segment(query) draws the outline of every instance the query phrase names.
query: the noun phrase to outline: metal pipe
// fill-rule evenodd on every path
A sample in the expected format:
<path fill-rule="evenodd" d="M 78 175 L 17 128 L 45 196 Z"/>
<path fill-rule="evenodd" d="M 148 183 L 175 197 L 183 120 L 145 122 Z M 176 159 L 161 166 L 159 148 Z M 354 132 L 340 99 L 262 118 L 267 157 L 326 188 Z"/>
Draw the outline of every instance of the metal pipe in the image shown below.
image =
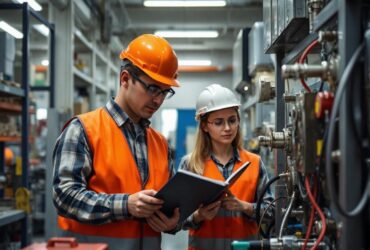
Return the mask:
<path fill-rule="evenodd" d="M 286 211 L 283 218 L 280 229 L 278 239 L 281 240 L 282 238 L 283 230 L 288 217 L 292 208 L 293 204 L 294 201 L 296 196 L 296 192 L 294 190 L 290 201 L 290 202 Z"/>

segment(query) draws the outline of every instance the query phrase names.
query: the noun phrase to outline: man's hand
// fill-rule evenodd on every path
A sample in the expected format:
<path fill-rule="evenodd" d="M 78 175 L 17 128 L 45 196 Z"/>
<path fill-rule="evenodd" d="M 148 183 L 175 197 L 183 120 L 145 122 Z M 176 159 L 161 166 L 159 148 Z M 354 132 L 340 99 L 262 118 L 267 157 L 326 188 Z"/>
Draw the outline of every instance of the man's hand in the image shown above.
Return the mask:
<path fill-rule="evenodd" d="M 160 211 L 156 211 L 155 214 L 154 214 L 146 219 L 149 225 L 154 231 L 158 232 L 169 231 L 174 229 L 178 223 L 180 216 L 179 208 L 176 208 L 172 217 L 168 217 Z"/>
<path fill-rule="evenodd" d="M 142 218 L 146 218 L 152 215 L 156 211 L 162 207 L 163 201 L 152 196 L 156 195 L 156 191 L 152 190 L 143 190 L 136 193 L 129 195 L 128 200 L 128 210 L 131 215 L 135 217 Z"/>
<path fill-rule="evenodd" d="M 210 220 L 214 218 L 218 212 L 219 209 L 221 205 L 221 201 L 217 200 L 219 201 L 217 201 L 206 206 L 205 207 L 202 205 L 195 211 L 193 215 L 193 219 L 195 223 L 199 223 L 204 220 Z"/>

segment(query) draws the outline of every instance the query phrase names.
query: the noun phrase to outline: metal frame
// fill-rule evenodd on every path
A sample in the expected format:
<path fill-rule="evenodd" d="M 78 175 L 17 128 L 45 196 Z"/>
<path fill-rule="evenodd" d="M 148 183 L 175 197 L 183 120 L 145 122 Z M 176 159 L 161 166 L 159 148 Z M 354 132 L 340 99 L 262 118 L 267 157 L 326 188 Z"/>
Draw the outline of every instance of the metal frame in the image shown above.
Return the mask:
<path fill-rule="evenodd" d="M 45 88 L 29 88 L 29 69 L 28 65 L 29 59 L 29 22 L 30 14 L 40 22 L 48 27 L 50 31 L 50 56 L 49 60 L 50 76 L 50 83 L 47 89 L 49 92 L 49 105 L 53 108 L 55 104 L 54 87 L 55 84 L 54 79 L 55 71 L 54 67 L 55 57 L 55 29 L 54 25 L 50 23 L 36 12 L 29 8 L 26 2 L 22 4 L 5 3 L 0 5 L 0 9 L 11 9 L 15 10 L 18 9 L 22 11 L 22 31 L 24 35 L 22 41 L 22 95 L 19 90 L 13 94 L 22 96 L 22 136 L 21 145 L 22 167 L 22 185 L 28 189 L 29 187 L 29 179 L 28 177 L 29 173 L 28 169 L 29 155 L 28 156 L 29 148 L 29 130 L 29 116 L 28 112 L 29 104 L 29 91 L 32 90 L 38 91 L 40 90 L 45 91 Z M 29 243 L 28 230 L 28 216 L 23 217 L 19 216 L 15 219 L 22 219 L 22 227 L 21 246 L 24 247 Z M 3 153 L 4 143 L 0 143 L 1 156 L 0 159 L 4 159 Z M 12 88 L 8 88 L 6 92 L 11 92 Z M 9 223 L 14 221 L 12 219 Z M 3 164 L 0 163 L 2 168 Z"/>
<path fill-rule="evenodd" d="M 356 156 L 361 149 L 355 139 L 355 134 L 352 128 L 351 121 L 354 109 L 359 103 L 355 100 L 351 102 L 351 95 L 360 96 L 361 87 L 364 83 L 364 76 L 363 67 L 355 67 L 351 75 L 348 80 L 351 84 L 343 94 L 340 110 L 341 114 L 339 117 L 339 147 L 340 151 L 339 178 L 339 202 L 343 208 L 348 210 L 352 209 L 359 201 L 362 191 L 361 181 L 353 181 L 362 179 L 362 173 L 358 170 L 362 167 L 360 158 Z M 341 57 L 339 73 L 342 74 L 345 68 L 357 47 L 359 46 L 363 39 L 361 20 L 362 8 L 363 1 L 359 0 L 340 0 L 338 4 L 338 31 L 342 34 L 339 40 L 339 53 Z M 367 208 L 362 213 L 353 218 L 341 217 L 342 225 L 341 236 L 339 239 L 339 249 L 366 249 L 368 246 L 368 225 Z"/>
<path fill-rule="evenodd" d="M 285 105 L 283 99 L 283 95 L 285 91 L 285 84 L 281 74 L 281 69 L 284 51 L 276 51 L 276 68 L 275 73 L 276 83 L 275 87 L 276 93 L 275 127 L 275 131 L 282 131 L 285 126 Z M 276 173 L 275 174 L 276 176 L 286 171 L 285 153 L 284 153 L 283 149 L 274 149 L 275 169 Z M 283 213 L 282 211 L 285 206 L 285 201 L 281 199 L 276 201 L 275 224 L 275 228 L 280 228 L 282 221 Z M 284 181 L 279 180 L 275 187 L 275 194 L 276 198 L 281 197 L 286 197 L 286 185 Z"/>

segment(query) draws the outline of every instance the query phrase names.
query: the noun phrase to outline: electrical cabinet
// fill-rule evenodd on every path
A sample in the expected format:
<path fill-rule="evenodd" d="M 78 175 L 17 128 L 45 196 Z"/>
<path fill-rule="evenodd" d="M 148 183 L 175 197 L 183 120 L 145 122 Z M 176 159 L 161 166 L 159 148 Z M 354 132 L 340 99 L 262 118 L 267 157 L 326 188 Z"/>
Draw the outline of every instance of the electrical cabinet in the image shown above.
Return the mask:
<path fill-rule="evenodd" d="M 257 69 L 258 70 L 272 70 L 273 66 L 272 61 L 270 55 L 264 53 L 263 45 L 264 37 L 264 23 L 262 22 L 256 22 L 252 27 L 251 31 L 249 33 L 249 46 L 248 51 L 249 49 L 248 57 L 249 55 L 248 66 L 249 71 L 248 69 L 250 75 L 254 75 Z"/>
<path fill-rule="evenodd" d="M 280 50 L 287 52 L 294 48 L 294 46 L 309 34 L 309 25 L 307 5 L 305 0 L 263 0 L 263 16 L 265 28 L 264 34 L 265 38 L 264 48 L 266 53 L 273 53 Z"/>

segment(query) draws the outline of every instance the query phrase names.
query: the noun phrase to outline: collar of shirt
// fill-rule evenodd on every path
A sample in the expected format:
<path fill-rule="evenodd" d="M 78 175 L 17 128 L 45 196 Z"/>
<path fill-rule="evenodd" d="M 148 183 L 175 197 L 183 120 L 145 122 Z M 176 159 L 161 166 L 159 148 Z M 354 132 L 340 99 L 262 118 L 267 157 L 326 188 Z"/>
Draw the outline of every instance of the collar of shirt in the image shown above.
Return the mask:
<path fill-rule="evenodd" d="M 229 163 L 234 163 L 232 164 L 233 166 L 236 161 L 241 161 L 239 152 L 237 148 L 235 147 L 233 147 L 233 156 L 225 165 L 221 164 L 219 160 L 218 160 L 213 152 L 211 152 L 210 156 L 212 160 L 216 163 L 216 165 L 224 167 L 225 166 L 227 166 L 231 164 Z"/>
<path fill-rule="evenodd" d="M 117 126 L 121 127 L 122 126 L 126 123 L 134 124 L 130 118 L 120 107 L 115 101 L 114 101 L 113 96 L 107 103 L 105 107 L 109 114 L 110 114 L 117 125 Z M 144 129 L 149 127 L 150 123 L 151 122 L 147 119 L 141 119 L 138 125 L 144 130 Z M 136 131 L 136 127 L 138 126 L 134 126 Z"/>

